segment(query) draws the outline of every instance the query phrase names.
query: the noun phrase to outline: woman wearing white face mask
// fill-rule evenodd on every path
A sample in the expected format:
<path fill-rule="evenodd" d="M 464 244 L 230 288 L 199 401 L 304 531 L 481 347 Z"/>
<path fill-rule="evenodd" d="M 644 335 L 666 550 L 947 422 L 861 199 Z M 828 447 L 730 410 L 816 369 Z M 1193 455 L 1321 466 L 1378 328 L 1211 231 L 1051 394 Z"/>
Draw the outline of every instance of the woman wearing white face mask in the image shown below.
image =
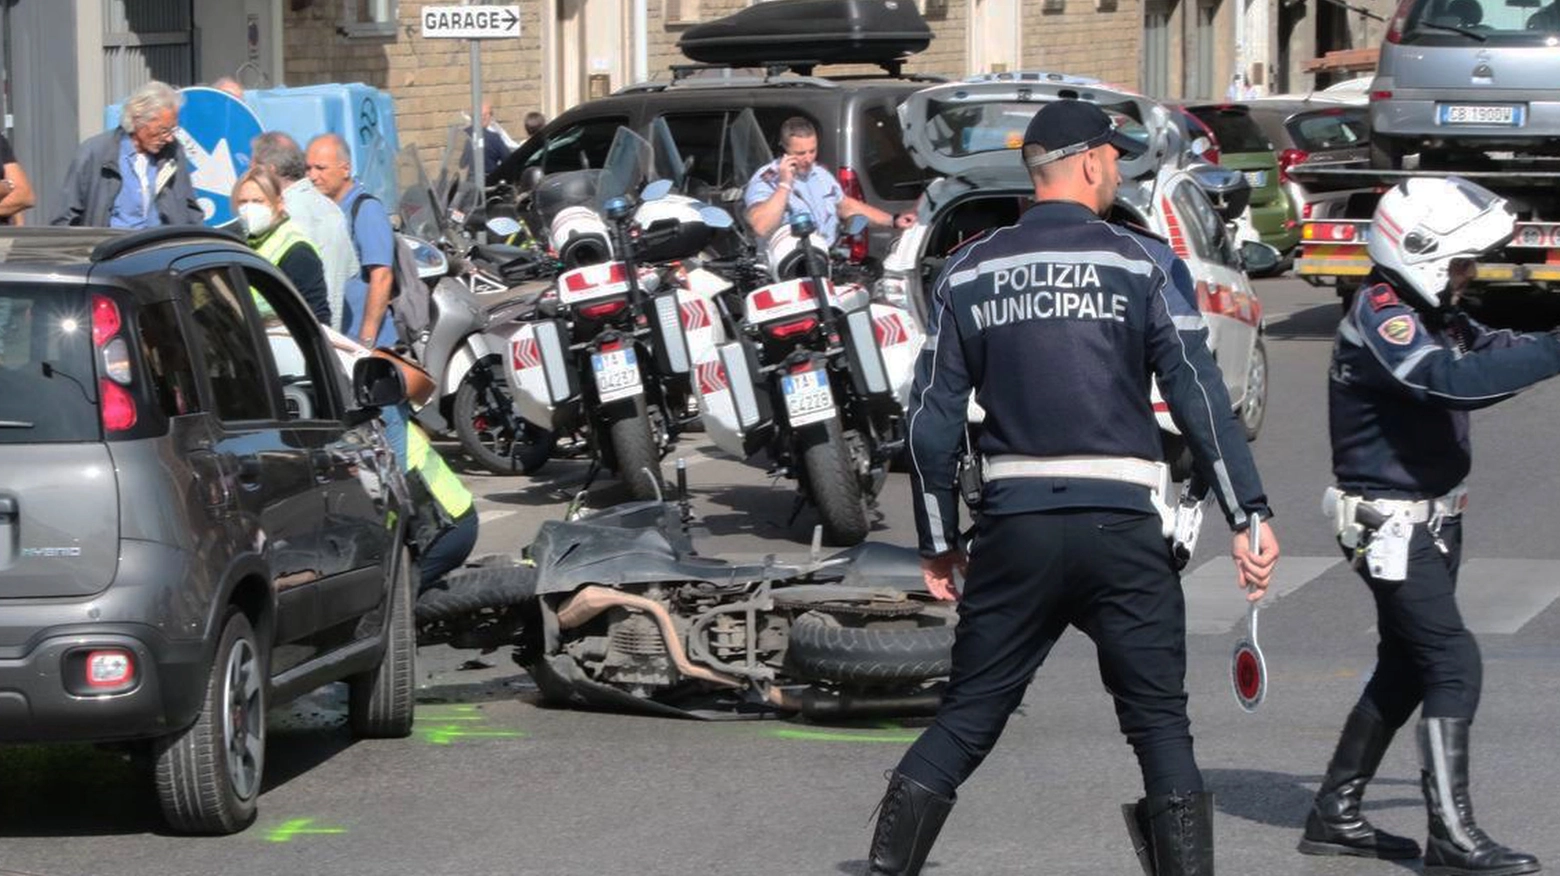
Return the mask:
<path fill-rule="evenodd" d="M 279 267 L 300 293 L 322 324 L 331 325 L 331 316 L 323 264 L 315 245 L 287 215 L 282 198 L 282 183 L 274 172 L 264 167 L 253 167 L 235 183 L 232 204 L 247 243 L 262 256 Z"/>

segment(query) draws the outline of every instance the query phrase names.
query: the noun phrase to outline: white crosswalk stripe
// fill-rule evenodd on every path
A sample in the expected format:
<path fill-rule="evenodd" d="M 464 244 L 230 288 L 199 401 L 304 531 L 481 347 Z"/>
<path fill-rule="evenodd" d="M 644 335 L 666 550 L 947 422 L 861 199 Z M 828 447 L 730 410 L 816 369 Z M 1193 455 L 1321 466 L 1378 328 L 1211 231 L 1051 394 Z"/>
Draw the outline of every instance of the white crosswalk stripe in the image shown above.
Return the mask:
<path fill-rule="evenodd" d="M 1230 632 L 1237 623 L 1244 621 L 1247 608 L 1243 593 L 1239 588 L 1232 558 L 1225 556 L 1208 560 L 1181 579 L 1187 607 L 1187 629 L 1189 634 L 1222 634 Z M 1266 598 L 1265 607 L 1293 592 L 1342 562 L 1340 557 L 1285 557 L 1280 559 Z"/>
<path fill-rule="evenodd" d="M 1459 573 L 1457 601 L 1467 627 L 1476 634 L 1516 634 L 1560 597 L 1560 561 L 1492 558 L 1465 559 Z M 1188 635 L 1226 635 L 1243 623 L 1247 606 L 1236 585 L 1233 561 L 1226 556 L 1208 560 L 1183 576 L 1182 583 L 1186 598 Z M 1280 561 L 1263 610 L 1273 608 L 1286 596 L 1334 569 L 1353 577 L 1338 557 L 1284 556 Z M 1374 614 L 1361 619 L 1361 631 L 1375 633 Z"/>

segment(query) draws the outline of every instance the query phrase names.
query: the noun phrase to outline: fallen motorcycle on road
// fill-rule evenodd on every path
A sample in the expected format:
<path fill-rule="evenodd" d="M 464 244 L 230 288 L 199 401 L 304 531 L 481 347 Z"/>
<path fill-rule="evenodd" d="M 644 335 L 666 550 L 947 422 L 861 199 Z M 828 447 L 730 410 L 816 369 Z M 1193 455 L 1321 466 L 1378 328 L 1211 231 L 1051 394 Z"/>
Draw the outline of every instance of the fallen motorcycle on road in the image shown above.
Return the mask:
<path fill-rule="evenodd" d="M 773 561 L 742 565 L 695 553 L 686 525 L 687 509 L 671 502 L 634 502 L 578 519 L 546 521 L 518 564 L 481 566 L 457 572 L 419 596 L 415 607 L 420 643 L 489 650 L 512 646 L 514 660 L 529 671 L 547 701 L 576 707 L 706 718 L 785 713 L 825 719 L 933 714 L 949 671 L 956 616 L 952 605 L 930 599 L 922 584 L 918 559 L 911 549 L 871 543 L 792 566 Z"/>

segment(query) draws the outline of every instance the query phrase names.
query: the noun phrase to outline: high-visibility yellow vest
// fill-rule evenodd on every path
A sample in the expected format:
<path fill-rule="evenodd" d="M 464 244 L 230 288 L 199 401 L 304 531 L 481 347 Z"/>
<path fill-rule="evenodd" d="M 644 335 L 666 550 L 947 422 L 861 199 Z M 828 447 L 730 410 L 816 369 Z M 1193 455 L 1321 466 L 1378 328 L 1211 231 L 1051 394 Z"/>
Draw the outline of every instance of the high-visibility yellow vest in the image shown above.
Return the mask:
<path fill-rule="evenodd" d="M 432 449 L 426 436 L 417 425 L 407 423 L 407 453 L 406 470 L 421 479 L 430 494 L 452 521 L 458 519 L 472 507 L 474 498 L 437 452 Z"/>
<path fill-rule="evenodd" d="M 319 253 L 317 246 L 298 229 L 289 217 L 271 229 L 256 248 L 257 253 L 278 267 L 282 258 L 295 244 L 302 243 L 308 246 L 318 257 Z"/>

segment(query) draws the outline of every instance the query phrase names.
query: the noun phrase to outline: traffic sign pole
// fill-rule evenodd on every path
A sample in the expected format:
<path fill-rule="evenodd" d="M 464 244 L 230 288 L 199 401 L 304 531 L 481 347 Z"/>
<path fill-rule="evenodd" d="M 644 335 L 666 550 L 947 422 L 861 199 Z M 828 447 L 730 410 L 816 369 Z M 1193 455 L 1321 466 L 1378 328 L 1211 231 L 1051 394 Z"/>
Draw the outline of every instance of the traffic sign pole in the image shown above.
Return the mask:
<path fill-rule="evenodd" d="M 481 107 L 481 88 L 480 39 L 469 39 L 471 65 L 472 111 L 472 121 L 471 174 L 477 200 L 477 206 L 482 208 L 482 213 L 485 222 L 485 127 L 482 120 Z M 486 229 L 478 229 L 478 242 L 486 243 Z"/>

